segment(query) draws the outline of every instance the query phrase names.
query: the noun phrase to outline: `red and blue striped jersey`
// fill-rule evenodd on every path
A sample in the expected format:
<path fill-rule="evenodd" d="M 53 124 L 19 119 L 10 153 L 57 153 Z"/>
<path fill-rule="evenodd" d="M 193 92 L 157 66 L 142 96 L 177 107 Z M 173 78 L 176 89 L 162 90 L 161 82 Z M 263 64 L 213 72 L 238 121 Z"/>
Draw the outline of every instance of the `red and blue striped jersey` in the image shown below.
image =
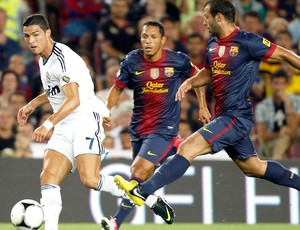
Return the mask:
<path fill-rule="evenodd" d="M 268 59 L 272 54 L 276 48 L 275 44 L 260 36 L 247 32 L 241 30 L 237 27 L 230 35 L 222 39 L 220 39 L 213 37 L 209 40 L 206 52 L 205 68 L 211 69 L 212 75 L 212 88 L 215 100 L 216 101 L 215 110 L 216 117 L 220 115 L 229 114 L 236 116 L 242 116 L 249 119 L 253 119 L 253 110 L 249 98 L 250 91 L 258 72 L 260 61 Z"/>
<path fill-rule="evenodd" d="M 114 83 L 121 88 L 127 87 L 134 89 L 134 105 L 132 119 L 129 131 L 131 134 L 138 135 L 145 135 L 155 133 L 170 135 L 177 135 L 180 116 L 180 103 L 175 100 L 175 96 L 178 89 L 182 82 L 187 78 L 195 74 L 196 68 L 190 61 L 189 57 L 185 54 L 173 51 L 167 49 L 163 49 L 163 53 L 161 58 L 158 61 L 152 62 L 147 61 L 144 57 L 144 53 L 142 49 L 138 49 L 129 53 L 121 63 L 120 71 L 119 71 Z"/>

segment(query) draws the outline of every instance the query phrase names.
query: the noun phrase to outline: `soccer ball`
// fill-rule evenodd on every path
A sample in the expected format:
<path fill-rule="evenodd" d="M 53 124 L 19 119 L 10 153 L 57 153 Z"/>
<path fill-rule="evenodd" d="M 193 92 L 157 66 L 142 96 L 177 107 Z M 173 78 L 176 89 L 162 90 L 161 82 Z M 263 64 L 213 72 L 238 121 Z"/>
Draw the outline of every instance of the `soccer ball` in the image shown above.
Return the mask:
<path fill-rule="evenodd" d="M 11 221 L 14 226 L 19 230 L 35 230 L 39 228 L 43 223 L 44 217 L 44 215 L 42 207 L 37 201 L 30 199 L 25 199 L 16 203 L 13 207 L 11 211 Z"/>

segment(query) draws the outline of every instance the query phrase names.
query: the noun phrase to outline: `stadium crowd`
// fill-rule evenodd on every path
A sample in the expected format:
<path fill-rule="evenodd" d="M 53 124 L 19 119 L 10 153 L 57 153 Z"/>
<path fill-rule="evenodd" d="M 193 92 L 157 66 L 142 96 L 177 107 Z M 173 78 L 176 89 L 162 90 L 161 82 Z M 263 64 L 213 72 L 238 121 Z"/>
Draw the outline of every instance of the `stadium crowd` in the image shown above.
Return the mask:
<path fill-rule="evenodd" d="M 38 56 L 33 56 L 26 48 L 22 39 L 21 23 L 23 18 L 32 13 L 38 12 L 46 15 L 53 29 L 52 33 L 54 41 L 61 41 L 75 50 L 85 61 L 90 70 L 94 82 L 96 95 L 105 102 L 108 91 L 112 85 L 119 68 L 120 62 L 130 50 L 139 48 L 139 35 L 142 23 L 149 19 L 158 19 L 164 23 L 167 40 L 164 48 L 187 53 L 194 64 L 199 68 L 203 68 L 205 49 L 209 35 L 203 24 L 203 6 L 206 0 L 86 0 L 10 0 L 0 2 L 0 152 L 3 157 L 23 158 L 32 157 L 32 144 L 31 136 L 35 128 L 44 122 L 52 113 L 50 105 L 43 106 L 31 115 L 29 123 L 23 127 L 18 127 L 16 119 L 17 111 L 30 100 L 42 91 L 39 75 Z M 275 159 L 295 158 L 300 157 L 300 72 L 286 64 L 271 60 L 261 63 L 258 76 L 252 88 L 250 96 L 255 110 L 256 122 L 252 132 L 252 138 L 257 146 L 258 153 L 261 158 Z M 300 48 L 300 0 L 233 0 L 238 13 L 236 24 L 243 30 L 259 34 L 267 39 L 299 54 Z M 110 128 L 106 128 L 105 148 L 109 150 L 130 150 L 131 146 L 128 130 L 133 106 L 133 98 L 132 91 L 125 89 L 117 105 L 111 112 L 112 116 L 112 124 Z M 181 118 L 179 126 L 179 135 L 184 139 L 202 126 L 198 119 L 198 102 L 195 94 L 189 93 L 188 97 L 183 99 L 181 105 Z M 207 103 L 212 113 L 214 105 L 214 100 L 208 85 L 207 90 Z M 272 153 L 275 148 L 277 153 Z"/>

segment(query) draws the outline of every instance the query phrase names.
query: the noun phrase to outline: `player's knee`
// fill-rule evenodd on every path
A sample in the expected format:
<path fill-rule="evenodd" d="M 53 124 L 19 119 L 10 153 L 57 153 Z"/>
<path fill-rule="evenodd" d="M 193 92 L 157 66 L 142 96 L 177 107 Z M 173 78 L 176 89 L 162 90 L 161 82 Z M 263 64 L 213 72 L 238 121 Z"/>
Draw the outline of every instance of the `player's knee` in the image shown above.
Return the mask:
<path fill-rule="evenodd" d="M 85 176 L 81 176 L 80 179 L 82 184 L 87 188 L 93 189 L 98 186 L 96 185 L 97 183 L 93 177 Z"/>
<path fill-rule="evenodd" d="M 143 167 L 139 166 L 137 166 L 133 165 L 132 167 L 131 165 L 131 173 L 132 177 L 136 178 L 140 178 L 140 179 L 144 180 L 146 179 L 152 175 L 154 170 L 153 171 L 149 171 L 149 170 Z"/>

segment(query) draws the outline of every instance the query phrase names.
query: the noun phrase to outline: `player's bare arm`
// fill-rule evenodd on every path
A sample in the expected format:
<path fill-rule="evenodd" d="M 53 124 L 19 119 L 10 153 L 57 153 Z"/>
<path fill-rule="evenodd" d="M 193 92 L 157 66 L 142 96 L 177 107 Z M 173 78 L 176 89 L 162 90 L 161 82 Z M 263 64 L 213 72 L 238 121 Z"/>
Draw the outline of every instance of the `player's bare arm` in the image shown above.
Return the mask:
<path fill-rule="evenodd" d="M 200 87 L 194 88 L 194 90 L 197 96 L 199 104 L 199 119 L 202 124 L 207 124 L 211 119 L 211 115 L 207 107 L 206 98 L 206 90 L 205 85 L 204 87 Z"/>
<path fill-rule="evenodd" d="M 47 127 L 46 123 L 47 121 L 52 123 L 49 123 L 53 126 L 58 123 L 66 117 L 77 108 L 80 104 L 80 102 L 78 88 L 79 87 L 77 83 L 71 82 L 73 83 L 69 83 L 62 87 L 65 97 L 65 99 L 62 105 L 58 110 L 58 111 L 51 115 L 46 122 L 35 130 L 33 134 L 33 140 L 39 142 L 39 141 L 43 141 L 46 136 L 52 127 Z"/>
<path fill-rule="evenodd" d="M 33 99 L 27 104 L 24 106 L 18 111 L 17 118 L 19 125 L 22 126 L 26 124 L 28 118 L 36 108 L 40 106 L 49 102 L 48 98 L 47 97 L 46 93 L 43 93 Z"/>
<path fill-rule="evenodd" d="M 275 49 L 273 53 L 270 58 L 272 58 L 280 60 L 285 61 L 295 68 L 300 69 L 300 57 L 295 53 L 294 52 L 284 48 L 278 45 Z"/>
<path fill-rule="evenodd" d="M 186 80 L 179 88 L 176 94 L 176 100 L 181 100 L 190 89 L 193 88 L 201 87 L 207 85 L 211 80 L 211 71 L 210 69 L 202 68 L 201 70 L 197 72 L 194 76 Z"/>
<path fill-rule="evenodd" d="M 114 107 L 117 103 L 123 90 L 123 89 L 115 85 L 113 85 L 109 91 L 106 101 L 106 105 L 109 110 Z M 103 120 L 104 125 L 108 127 L 110 127 L 110 123 L 111 119 L 110 117 L 104 117 Z"/>

